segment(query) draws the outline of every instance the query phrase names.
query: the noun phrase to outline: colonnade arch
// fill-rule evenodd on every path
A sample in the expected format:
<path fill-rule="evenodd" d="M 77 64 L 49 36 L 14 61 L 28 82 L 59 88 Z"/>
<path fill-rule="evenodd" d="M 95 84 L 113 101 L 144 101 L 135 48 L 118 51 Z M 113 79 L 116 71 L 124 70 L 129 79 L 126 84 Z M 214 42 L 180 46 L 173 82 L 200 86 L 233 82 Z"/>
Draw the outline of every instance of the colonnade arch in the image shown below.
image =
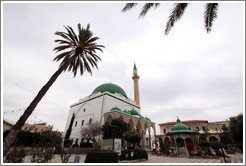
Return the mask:
<path fill-rule="evenodd" d="M 149 148 L 153 147 L 151 146 L 152 142 L 151 141 L 154 137 L 155 139 L 156 132 L 155 127 L 155 123 L 135 117 L 131 116 L 116 112 L 110 112 L 112 113 L 108 113 L 104 114 L 104 121 L 109 123 L 112 122 L 113 119 L 119 118 L 123 120 L 125 122 L 129 124 L 129 127 L 131 131 L 138 131 L 142 136 L 142 140 L 140 143 L 141 146 L 144 147 L 148 146 Z M 152 131 L 154 136 L 152 138 L 151 135 L 151 131 Z"/>

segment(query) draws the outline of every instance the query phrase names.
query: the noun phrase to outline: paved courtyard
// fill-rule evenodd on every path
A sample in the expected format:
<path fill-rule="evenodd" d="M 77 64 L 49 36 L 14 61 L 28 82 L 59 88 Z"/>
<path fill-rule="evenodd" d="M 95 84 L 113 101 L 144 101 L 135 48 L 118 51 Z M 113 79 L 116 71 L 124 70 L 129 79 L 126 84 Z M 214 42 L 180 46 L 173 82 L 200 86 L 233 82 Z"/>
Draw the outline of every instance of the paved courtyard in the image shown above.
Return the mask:
<path fill-rule="evenodd" d="M 145 163 L 220 163 L 220 159 L 203 159 L 182 157 L 170 157 L 160 156 L 150 155 L 149 153 L 149 159 L 145 161 L 142 162 Z"/>
<path fill-rule="evenodd" d="M 144 163 L 221 163 L 221 159 L 210 159 L 192 158 L 182 157 L 176 158 L 178 157 L 173 157 L 157 156 L 149 154 L 149 159 L 145 161 L 141 161 Z M 231 160 L 231 163 L 243 163 L 243 155 L 239 153 L 234 154 L 236 155 L 229 155 Z"/>
<path fill-rule="evenodd" d="M 173 163 L 221 163 L 221 160 L 219 159 L 210 159 L 192 158 L 182 157 L 176 158 L 178 157 L 172 157 L 158 156 L 149 154 L 148 157 L 149 158 L 148 160 L 138 161 L 134 161 L 134 163 Z M 232 163 L 243 163 L 243 155 L 239 153 L 234 154 L 236 155 L 229 155 Z M 55 156 L 51 161 L 51 163 L 61 163 L 60 157 L 59 155 L 55 155 Z M 80 163 L 84 163 L 84 162 L 86 155 L 87 154 L 81 154 L 80 161 Z M 24 162 L 27 163 L 31 163 L 31 156 L 27 156 Z M 69 162 L 70 163 L 74 163 L 75 156 L 74 154 L 70 157 Z M 121 163 L 125 163 L 125 161 L 118 161 Z M 133 161 L 128 161 L 128 163 L 131 163 Z"/>

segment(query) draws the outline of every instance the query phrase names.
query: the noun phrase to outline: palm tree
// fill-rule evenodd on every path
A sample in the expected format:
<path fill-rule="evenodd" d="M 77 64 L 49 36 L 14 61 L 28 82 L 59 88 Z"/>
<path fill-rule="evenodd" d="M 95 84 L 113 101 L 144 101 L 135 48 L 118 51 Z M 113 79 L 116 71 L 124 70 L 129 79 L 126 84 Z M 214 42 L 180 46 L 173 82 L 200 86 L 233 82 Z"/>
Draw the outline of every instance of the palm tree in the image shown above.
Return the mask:
<path fill-rule="evenodd" d="M 176 3 L 172 11 L 166 24 L 165 33 L 166 36 L 174 26 L 175 22 L 177 22 L 182 16 L 184 12 L 188 5 L 188 3 Z M 207 3 L 205 7 L 204 18 L 205 28 L 208 34 L 211 30 L 213 23 L 214 19 L 217 18 L 218 3 Z M 151 8 L 155 7 L 155 8 L 159 7 L 160 4 L 158 3 L 146 3 L 143 7 L 141 13 L 139 14 L 139 18 L 142 17 L 144 17 Z M 131 9 L 137 5 L 137 3 L 127 3 L 123 9 L 122 8 L 122 12 L 125 12 Z"/>
<path fill-rule="evenodd" d="M 61 73 L 66 71 L 66 70 L 70 71 L 76 76 L 78 69 L 81 75 L 85 72 L 92 74 L 91 68 L 97 67 L 97 62 L 102 59 L 97 55 L 96 56 L 96 51 L 100 51 L 103 52 L 102 48 L 105 46 L 101 45 L 98 45 L 95 41 L 99 39 L 98 37 L 93 37 L 93 33 L 90 30 L 90 24 L 88 24 L 86 28 L 81 27 L 78 23 L 78 35 L 75 34 L 73 30 L 70 26 L 65 26 L 66 32 L 56 32 L 55 34 L 62 38 L 54 41 L 60 45 L 54 48 L 54 52 L 59 53 L 54 59 L 54 61 L 61 61 L 60 65 L 58 69 L 52 76 L 48 82 L 43 86 L 37 95 L 27 108 L 23 114 L 15 124 L 12 129 L 4 140 L 3 153 L 5 157 L 15 138 L 16 138 L 22 127 L 37 105 L 42 98 Z"/>

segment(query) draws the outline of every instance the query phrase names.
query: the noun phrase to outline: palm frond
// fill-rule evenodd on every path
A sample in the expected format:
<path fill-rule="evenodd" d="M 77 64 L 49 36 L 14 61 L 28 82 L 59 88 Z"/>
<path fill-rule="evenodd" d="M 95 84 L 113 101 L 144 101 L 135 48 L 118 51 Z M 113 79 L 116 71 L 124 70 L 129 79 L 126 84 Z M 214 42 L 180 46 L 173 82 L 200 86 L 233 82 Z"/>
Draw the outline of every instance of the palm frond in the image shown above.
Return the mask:
<path fill-rule="evenodd" d="M 175 5 L 172 11 L 170 17 L 169 15 L 169 19 L 166 25 L 165 34 L 165 35 L 169 35 L 168 34 L 174 25 L 176 21 L 177 22 L 180 19 L 184 12 L 188 4 L 189 3 L 179 3 L 175 4 Z"/>
<path fill-rule="evenodd" d="M 122 12 L 125 12 L 131 9 L 138 4 L 136 3 L 127 3 L 122 10 Z"/>
<path fill-rule="evenodd" d="M 139 16 L 139 18 L 142 17 L 144 17 L 151 8 L 153 7 L 157 8 L 159 5 L 159 3 L 146 3 L 143 7 L 141 12 Z"/>
<path fill-rule="evenodd" d="M 97 55 L 96 54 L 97 50 L 103 52 L 102 48 L 104 48 L 104 46 L 103 45 L 99 45 L 95 42 L 100 38 L 98 37 L 93 37 L 93 33 L 90 29 L 90 24 L 87 24 L 86 28 L 81 27 L 80 23 L 79 25 L 78 23 L 78 35 L 76 35 L 72 28 L 69 26 L 65 27 L 66 31 L 67 32 L 56 32 L 55 34 L 61 37 L 63 39 L 58 39 L 54 41 L 59 44 L 58 46 L 54 48 L 55 53 L 56 52 L 61 52 L 52 60 L 57 61 L 62 61 L 60 65 L 60 67 L 65 66 L 63 65 L 69 63 L 64 71 L 68 70 L 72 72 L 75 78 L 79 70 L 81 75 L 86 71 L 92 74 L 92 72 L 91 68 L 97 67 L 97 62 L 102 59 Z"/>
<path fill-rule="evenodd" d="M 207 33 L 211 32 L 212 27 L 214 19 L 217 18 L 218 3 L 207 3 L 206 6 L 205 10 L 204 15 L 205 28 L 207 32 Z"/>

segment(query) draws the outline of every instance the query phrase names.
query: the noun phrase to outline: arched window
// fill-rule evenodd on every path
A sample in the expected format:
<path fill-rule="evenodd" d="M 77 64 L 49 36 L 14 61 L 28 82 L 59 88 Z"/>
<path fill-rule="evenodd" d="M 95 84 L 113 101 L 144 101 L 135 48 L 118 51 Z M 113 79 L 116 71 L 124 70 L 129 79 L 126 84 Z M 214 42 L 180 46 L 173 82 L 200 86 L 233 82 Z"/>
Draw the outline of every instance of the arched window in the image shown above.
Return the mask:
<path fill-rule="evenodd" d="M 90 118 L 89 123 L 90 125 L 92 122 L 92 118 Z"/>
<path fill-rule="evenodd" d="M 84 120 L 82 120 L 81 126 L 85 125 L 84 124 Z"/>

